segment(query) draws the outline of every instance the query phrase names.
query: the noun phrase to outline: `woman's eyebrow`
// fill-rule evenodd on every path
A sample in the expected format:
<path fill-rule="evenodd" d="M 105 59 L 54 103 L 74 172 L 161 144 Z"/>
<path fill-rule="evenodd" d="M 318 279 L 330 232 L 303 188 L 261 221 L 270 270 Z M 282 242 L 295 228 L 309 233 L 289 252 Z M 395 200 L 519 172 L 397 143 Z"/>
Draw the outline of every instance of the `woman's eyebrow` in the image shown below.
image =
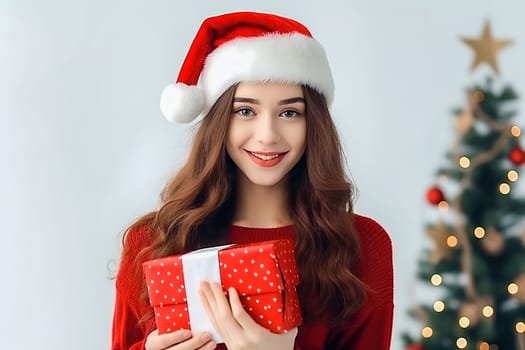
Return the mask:
<path fill-rule="evenodd" d="M 259 101 L 257 99 L 242 97 L 234 97 L 233 102 L 242 102 L 246 103 L 259 104 Z"/>
<path fill-rule="evenodd" d="M 294 97 L 292 98 L 291 98 L 279 101 L 278 105 L 283 105 L 295 103 L 305 103 L 305 99 L 302 97 Z"/>

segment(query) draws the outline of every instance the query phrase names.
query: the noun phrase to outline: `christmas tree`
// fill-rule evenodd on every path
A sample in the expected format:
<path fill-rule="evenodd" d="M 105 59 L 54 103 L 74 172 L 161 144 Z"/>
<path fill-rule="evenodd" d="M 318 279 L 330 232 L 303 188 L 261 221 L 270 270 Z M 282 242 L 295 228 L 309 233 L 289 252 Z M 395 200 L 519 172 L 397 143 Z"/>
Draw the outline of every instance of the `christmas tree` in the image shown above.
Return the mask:
<path fill-rule="evenodd" d="M 520 170 L 525 161 L 525 151 L 520 144 L 521 128 L 512 122 L 517 115 L 515 104 L 518 98 L 513 88 L 499 81 L 496 54 L 511 43 L 507 40 L 497 40 L 493 38 L 488 21 L 479 39 L 462 39 L 475 53 L 472 69 L 485 62 L 495 71 L 481 83 L 477 83 L 467 89 L 465 106 L 455 110 L 453 114 L 456 119 L 456 135 L 453 146 L 446 156 L 446 166 L 438 169 L 435 181 L 426 192 L 427 200 L 435 212 L 434 219 L 427 223 L 426 232 L 432 243 L 431 248 L 425 249 L 419 261 L 417 277 L 430 292 L 427 296 L 436 297 L 412 308 L 410 312 L 422 325 L 417 335 L 407 332 L 403 335 L 407 350 L 430 350 L 465 349 L 488 350 L 525 350 L 525 199 L 518 189 Z"/>

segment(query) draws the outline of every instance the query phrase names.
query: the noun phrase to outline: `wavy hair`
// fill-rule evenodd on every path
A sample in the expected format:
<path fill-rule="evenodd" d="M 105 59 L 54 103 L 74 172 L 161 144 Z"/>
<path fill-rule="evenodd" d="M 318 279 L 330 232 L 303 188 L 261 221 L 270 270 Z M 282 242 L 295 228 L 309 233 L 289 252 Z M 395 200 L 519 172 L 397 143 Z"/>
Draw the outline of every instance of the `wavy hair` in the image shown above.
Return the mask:
<path fill-rule="evenodd" d="M 303 315 L 306 320 L 329 313 L 334 324 L 345 324 L 363 305 L 366 298 L 366 288 L 354 273 L 360 258 L 359 239 L 350 219 L 353 209 L 352 202 L 354 187 L 346 176 L 343 150 L 324 97 L 309 86 L 302 86 L 306 105 L 306 149 L 303 156 L 292 170 L 289 201 L 296 234 L 296 244 L 295 251 L 301 283 L 299 287 L 300 300 L 304 304 L 313 297 L 316 302 L 316 311 Z M 145 257 L 156 258 L 177 254 L 223 242 L 230 227 L 235 206 L 235 166 L 227 154 L 225 144 L 236 85 L 233 85 L 223 94 L 203 119 L 196 133 L 188 159 L 177 174 L 169 181 L 162 192 L 160 209 L 147 214 L 131 225 L 127 232 L 135 226 L 147 225 L 152 235 L 152 244 L 143 249 L 136 259 L 136 268 L 141 272 L 141 264 Z"/>

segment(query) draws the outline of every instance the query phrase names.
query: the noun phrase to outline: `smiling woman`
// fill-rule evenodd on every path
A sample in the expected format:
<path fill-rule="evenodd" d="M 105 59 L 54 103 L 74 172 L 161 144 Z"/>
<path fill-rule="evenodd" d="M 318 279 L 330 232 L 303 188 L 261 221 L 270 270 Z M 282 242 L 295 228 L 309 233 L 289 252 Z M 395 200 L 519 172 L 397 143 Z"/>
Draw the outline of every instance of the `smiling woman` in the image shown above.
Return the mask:
<path fill-rule="evenodd" d="M 187 122 L 202 114 L 201 120 L 187 161 L 162 192 L 162 207 L 143 216 L 127 230 L 119 272 L 117 277 L 112 350 L 204 349 L 225 348 L 233 350 L 346 349 L 387 350 L 390 345 L 393 309 L 393 280 L 391 241 L 378 222 L 353 213 L 354 188 L 346 176 L 342 147 L 329 111 L 334 91 L 332 77 L 323 49 L 303 25 L 291 19 L 269 14 L 241 12 L 221 15 L 204 21 L 189 51 L 176 84 L 165 89 L 161 98 L 161 108 L 167 119 Z M 279 334 L 272 333 L 254 321 L 244 309 L 236 291 L 232 290 L 225 296 L 220 284 L 203 281 L 198 294 L 209 321 L 225 343 L 221 344 L 208 333 L 180 330 L 160 335 L 156 329 L 152 307 L 147 302 L 141 265 L 145 260 L 184 253 L 200 248 L 225 244 L 251 244 L 263 241 L 281 239 L 293 242 L 300 281 L 298 291 L 304 322 L 298 327 Z"/>

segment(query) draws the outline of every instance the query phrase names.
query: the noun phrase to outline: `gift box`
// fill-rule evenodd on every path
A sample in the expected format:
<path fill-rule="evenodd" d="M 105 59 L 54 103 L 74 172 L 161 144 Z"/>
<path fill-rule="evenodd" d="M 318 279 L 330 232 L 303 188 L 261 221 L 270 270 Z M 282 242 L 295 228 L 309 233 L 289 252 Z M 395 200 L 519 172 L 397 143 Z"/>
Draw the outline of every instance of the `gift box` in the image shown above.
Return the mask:
<path fill-rule="evenodd" d="M 301 324 L 302 320 L 296 288 L 299 281 L 292 241 L 286 240 L 274 240 L 246 245 L 235 245 L 207 248 L 180 255 L 162 258 L 145 262 L 143 266 L 150 302 L 154 309 L 156 323 L 159 334 L 167 333 L 182 329 L 191 329 L 195 331 L 207 331 L 214 334 L 214 330 L 202 308 L 198 294 L 199 283 L 203 280 L 217 280 L 226 292 L 230 286 L 238 291 L 244 308 L 257 323 L 275 333 L 282 333 Z"/>

